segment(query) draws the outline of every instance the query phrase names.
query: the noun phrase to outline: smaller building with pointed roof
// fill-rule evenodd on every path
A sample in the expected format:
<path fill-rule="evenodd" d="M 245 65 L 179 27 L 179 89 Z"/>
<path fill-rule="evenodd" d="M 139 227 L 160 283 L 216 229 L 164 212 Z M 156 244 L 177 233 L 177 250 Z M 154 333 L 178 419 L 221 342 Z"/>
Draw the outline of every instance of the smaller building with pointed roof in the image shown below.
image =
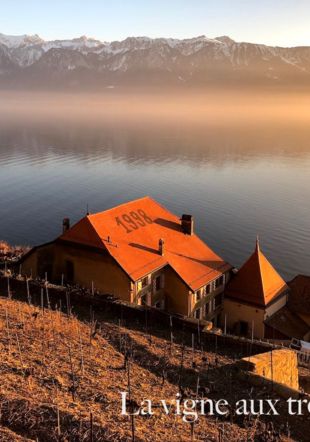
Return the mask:
<path fill-rule="evenodd" d="M 235 333 L 245 335 L 252 335 L 259 338 L 265 338 L 265 325 L 264 321 L 275 313 L 286 304 L 289 289 L 286 283 L 261 251 L 258 239 L 257 238 L 255 250 L 249 258 L 232 278 L 225 290 L 224 311 L 226 318 L 226 326 Z"/>

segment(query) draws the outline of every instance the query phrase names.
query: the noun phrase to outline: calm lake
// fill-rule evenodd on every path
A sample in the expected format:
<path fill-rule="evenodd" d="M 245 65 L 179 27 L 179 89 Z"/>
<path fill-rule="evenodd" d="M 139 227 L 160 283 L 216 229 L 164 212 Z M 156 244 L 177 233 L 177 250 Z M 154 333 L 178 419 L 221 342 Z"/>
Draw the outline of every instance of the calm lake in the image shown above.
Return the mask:
<path fill-rule="evenodd" d="M 256 234 L 260 237 L 262 250 L 285 278 L 289 279 L 298 273 L 310 273 L 310 127 L 283 124 L 230 127 L 205 123 L 196 127 L 187 127 L 182 124 L 132 124 L 96 122 L 92 124 L 83 124 L 71 120 L 65 124 L 58 120 L 54 123 L 0 123 L 0 238 L 15 244 L 33 245 L 53 239 L 61 232 L 63 218 L 69 216 L 72 222 L 85 215 L 88 203 L 90 212 L 101 211 L 123 202 L 149 194 L 176 214 L 189 213 L 195 216 L 195 231 L 216 251 L 235 266 L 239 267 L 254 249 Z"/>

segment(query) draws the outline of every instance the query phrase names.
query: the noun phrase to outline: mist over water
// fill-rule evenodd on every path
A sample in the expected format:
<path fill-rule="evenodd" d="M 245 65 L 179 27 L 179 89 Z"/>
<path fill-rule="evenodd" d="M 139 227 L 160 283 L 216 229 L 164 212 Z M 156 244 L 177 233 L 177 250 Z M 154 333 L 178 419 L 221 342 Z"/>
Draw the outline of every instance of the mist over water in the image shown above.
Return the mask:
<path fill-rule="evenodd" d="M 290 278 L 299 273 L 310 273 L 310 120 L 309 96 L 303 95 L 244 94 L 215 91 L 207 93 L 159 95 L 145 94 L 138 95 L 111 93 L 104 96 L 80 96 L 54 94 L 0 93 L 0 238 L 15 244 L 36 244 L 51 240 L 61 232 L 62 218 L 69 216 L 73 223 L 85 214 L 88 203 L 91 212 L 101 211 L 128 200 L 148 194 L 177 214 L 190 213 L 195 216 L 195 230 L 216 251 L 235 266 L 240 266 L 253 250 L 258 233 L 263 251 L 285 278 Z"/>

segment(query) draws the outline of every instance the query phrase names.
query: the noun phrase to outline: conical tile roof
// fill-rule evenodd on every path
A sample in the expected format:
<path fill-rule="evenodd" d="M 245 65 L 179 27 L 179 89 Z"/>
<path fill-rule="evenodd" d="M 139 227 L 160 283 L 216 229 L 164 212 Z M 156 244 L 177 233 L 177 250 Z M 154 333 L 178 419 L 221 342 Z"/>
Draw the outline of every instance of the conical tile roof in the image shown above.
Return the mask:
<path fill-rule="evenodd" d="M 230 282 L 227 287 L 225 292 L 225 296 L 247 303 L 254 304 L 258 306 L 264 307 L 270 303 L 275 298 L 288 288 L 287 284 L 277 272 L 261 251 L 260 248 L 258 239 L 257 239 L 254 253 L 250 257 L 244 264 Z"/>

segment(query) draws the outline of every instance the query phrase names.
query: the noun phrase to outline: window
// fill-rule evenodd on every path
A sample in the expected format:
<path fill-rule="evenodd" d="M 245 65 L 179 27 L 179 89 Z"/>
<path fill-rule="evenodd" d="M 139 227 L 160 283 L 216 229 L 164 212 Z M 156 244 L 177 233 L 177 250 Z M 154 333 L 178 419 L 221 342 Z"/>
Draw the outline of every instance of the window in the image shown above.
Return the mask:
<path fill-rule="evenodd" d="M 211 284 L 208 284 L 206 287 L 206 294 L 209 294 L 211 291 Z"/>
<path fill-rule="evenodd" d="M 165 307 L 165 303 L 163 299 L 159 301 L 158 301 L 154 304 L 155 308 L 160 309 L 164 309 Z"/>
<path fill-rule="evenodd" d="M 220 322 L 220 315 L 216 315 L 214 319 L 214 326 L 217 327 L 219 326 Z"/>
<path fill-rule="evenodd" d="M 142 295 L 141 298 L 141 305 L 144 305 L 142 306 L 148 305 L 147 300 L 147 295 L 145 294 L 146 295 Z"/>
<path fill-rule="evenodd" d="M 200 317 L 201 309 L 196 309 L 194 314 L 196 319 L 200 319 Z"/>
<path fill-rule="evenodd" d="M 220 295 L 222 294 L 218 295 L 214 298 L 215 300 L 215 308 L 221 305 L 222 303 L 222 295 Z"/>
<path fill-rule="evenodd" d="M 201 298 L 201 290 L 198 290 L 196 293 L 196 302 L 198 302 Z"/>
<path fill-rule="evenodd" d="M 143 292 L 143 293 L 140 297 L 140 305 L 147 306 L 151 306 L 151 292 L 149 291 L 145 291 L 147 292 Z"/>
<path fill-rule="evenodd" d="M 215 287 L 217 288 L 223 285 L 224 283 L 224 275 L 221 275 L 215 282 Z"/>
<path fill-rule="evenodd" d="M 155 290 L 158 291 L 161 289 L 161 279 L 160 275 L 156 277 L 155 282 Z"/>
<path fill-rule="evenodd" d="M 146 278 L 145 276 L 142 280 L 142 288 L 146 287 L 146 285 L 147 287 L 149 283 L 149 279 L 147 275 Z"/>

